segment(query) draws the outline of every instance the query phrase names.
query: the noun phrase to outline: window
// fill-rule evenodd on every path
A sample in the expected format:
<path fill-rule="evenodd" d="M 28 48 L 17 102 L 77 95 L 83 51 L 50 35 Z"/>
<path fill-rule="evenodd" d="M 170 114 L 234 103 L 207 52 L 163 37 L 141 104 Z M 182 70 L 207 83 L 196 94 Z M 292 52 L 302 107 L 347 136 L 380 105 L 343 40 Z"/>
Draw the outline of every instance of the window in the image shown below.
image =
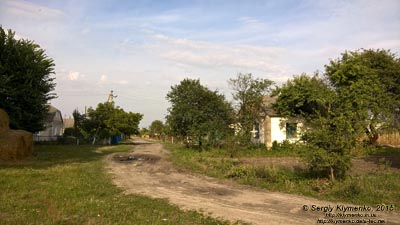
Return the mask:
<path fill-rule="evenodd" d="M 297 138 L 297 123 L 286 123 L 286 138 L 288 139 L 293 138 Z"/>
<path fill-rule="evenodd" d="M 253 138 L 258 139 L 260 138 L 260 134 L 259 125 L 260 124 L 256 123 L 253 125 L 253 130 L 251 131 L 252 135 Z"/>

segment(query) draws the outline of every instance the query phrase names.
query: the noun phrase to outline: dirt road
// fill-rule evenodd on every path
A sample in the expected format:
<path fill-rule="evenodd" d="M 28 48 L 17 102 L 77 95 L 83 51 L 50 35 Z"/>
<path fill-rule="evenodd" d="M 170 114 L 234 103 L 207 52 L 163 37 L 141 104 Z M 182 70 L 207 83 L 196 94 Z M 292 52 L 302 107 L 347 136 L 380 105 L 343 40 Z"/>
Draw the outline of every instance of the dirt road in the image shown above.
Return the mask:
<path fill-rule="evenodd" d="M 323 211 L 315 211 L 317 206 L 328 212 L 332 209 L 331 214 L 341 213 L 341 204 L 345 207 L 353 207 L 349 204 L 323 201 L 307 197 L 264 191 L 249 187 L 235 184 L 229 181 L 221 181 L 208 177 L 183 173 L 176 170 L 168 159 L 170 153 L 163 148 L 161 144 L 141 142 L 129 154 L 121 155 L 111 155 L 106 158 L 108 168 L 113 175 L 114 182 L 128 193 L 141 194 L 156 198 L 166 198 L 172 203 L 184 209 L 196 210 L 232 221 L 238 220 L 253 224 L 317 224 L 317 219 L 329 219 Z M 364 219 L 385 220 L 386 224 L 400 224 L 400 215 L 396 213 L 388 213 L 376 212 L 376 208 L 372 208 L 373 211 L 363 211 L 362 214 L 376 213 L 377 217 L 373 218 L 365 218 L 355 217 L 346 219 Z"/>

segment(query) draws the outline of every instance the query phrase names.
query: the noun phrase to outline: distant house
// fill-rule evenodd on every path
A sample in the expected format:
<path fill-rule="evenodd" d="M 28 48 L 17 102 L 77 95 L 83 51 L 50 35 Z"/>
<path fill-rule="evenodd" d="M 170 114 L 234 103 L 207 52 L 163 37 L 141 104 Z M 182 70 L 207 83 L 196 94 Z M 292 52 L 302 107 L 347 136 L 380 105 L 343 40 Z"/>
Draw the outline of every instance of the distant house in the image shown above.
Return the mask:
<path fill-rule="evenodd" d="M 277 97 L 266 96 L 264 99 L 264 104 L 266 108 L 266 116 L 261 119 L 259 123 L 255 123 L 252 133 L 252 142 L 257 143 L 261 143 L 265 144 L 267 148 L 272 147 L 273 142 L 281 143 L 285 140 L 293 143 L 294 142 L 299 141 L 300 137 L 299 133 L 301 132 L 302 123 L 295 119 L 291 119 L 285 118 L 281 116 L 273 109 L 273 105 L 276 101 Z"/>
<path fill-rule="evenodd" d="M 45 130 L 37 132 L 34 135 L 34 140 L 37 141 L 55 141 L 59 138 L 58 137 L 62 136 L 64 127 L 63 120 L 61 113 L 62 112 L 53 106 L 49 105 L 47 118 L 46 116 L 45 121 Z"/>
<path fill-rule="evenodd" d="M 63 121 L 63 131 L 67 128 L 73 128 L 74 126 L 74 118 L 70 118 L 72 117 L 68 118 L 64 118 Z"/>

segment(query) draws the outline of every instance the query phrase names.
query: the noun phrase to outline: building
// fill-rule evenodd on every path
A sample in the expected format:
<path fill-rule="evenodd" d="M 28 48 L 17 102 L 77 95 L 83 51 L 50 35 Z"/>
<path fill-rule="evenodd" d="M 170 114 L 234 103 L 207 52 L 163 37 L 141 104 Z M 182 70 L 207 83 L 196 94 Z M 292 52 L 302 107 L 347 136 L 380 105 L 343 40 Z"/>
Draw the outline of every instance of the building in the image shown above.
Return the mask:
<path fill-rule="evenodd" d="M 60 110 L 59 110 L 53 106 L 49 105 L 48 114 L 46 118 L 45 119 L 45 130 L 37 132 L 33 135 L 34 137 L 34 141 L 56 141 L 61 135 L 62 137 L 64 127 L 62 115 Z"/>
<path fill-rule="evenodd" d="M 264 98 L 264 102 L 266 109 L 265 117 L 261 119 L 258 123 L 255 123 L 252 133 L 252 142 L 257 143 L 261 143 L 265 144 L 267 148 L 272 148 L 273 142 L 280 143 L 286 140 L 292 143 L 300 140 L 300 135 L 301 129 L 303 125 L 300 121 L 294 118 L 285 118 L 281 116 L 273 109 L 273 104 L 277 101 L 277 96 L 274 97 L 266 96 Z"/>
<path fill-rule="evenodd" d="M 65 130 L 67 128 L 73 128 L 74 126 L 74 118 L 68 117 L 70 118 L 66 118 L 66 115 L 64 115 L 63 124 L 63 130 Z"/>

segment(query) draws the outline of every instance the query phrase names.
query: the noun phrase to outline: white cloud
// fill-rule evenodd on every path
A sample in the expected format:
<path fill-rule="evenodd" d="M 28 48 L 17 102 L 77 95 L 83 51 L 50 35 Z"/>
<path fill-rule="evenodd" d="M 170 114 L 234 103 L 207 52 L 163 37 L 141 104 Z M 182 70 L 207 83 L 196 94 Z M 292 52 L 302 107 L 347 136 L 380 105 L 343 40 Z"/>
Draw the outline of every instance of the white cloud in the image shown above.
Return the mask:
<path fill-rule="evenodd" d="M 18 17 L 16 18 L 35 19 L 44 20 L 60 18 L 60 17 L 64 16 L 64 13 L 60 10 L 47 7 L 43 6 L 33 3 L 24 1 L 16 0 L 11 0 L 13 1 L 6 0 L 3 4 L 4 9 L 0 11 L 9 14 Z"/>
<path fill-rule="evenodd" d="M 163 58 L 180 64 L 184 64 L 199 67 L 221 67 L 226 68 L 233 67 L 238 69 L 253 70 L 258 70 L 269 73 L 284 74 L 288 72 L 290 69 L 280 63 L 280 59 L 286 51 L 282 48 L 244 45 L 232 45 L 222 44 L 200 41 L 196 41 L 185 39 L 174 38 L 164 35 L 153 35 L 153 37 L 158 43 L 149 46 L 150 50 L 157 53 Z"/>
<path fill-rule="evenodd" d="M 68 80 L 74 81 L 80 79 L 82 77 L 80 73 L 78 72 L 70 71 L 72 72 L 69 72 L 67 76 Z"/>
<path fill-rule="evenodd" d="M 101 83 L 103 83 L 107 82 L 108 79 L 106 75 L 101 75 L 100 80 Z"/>

